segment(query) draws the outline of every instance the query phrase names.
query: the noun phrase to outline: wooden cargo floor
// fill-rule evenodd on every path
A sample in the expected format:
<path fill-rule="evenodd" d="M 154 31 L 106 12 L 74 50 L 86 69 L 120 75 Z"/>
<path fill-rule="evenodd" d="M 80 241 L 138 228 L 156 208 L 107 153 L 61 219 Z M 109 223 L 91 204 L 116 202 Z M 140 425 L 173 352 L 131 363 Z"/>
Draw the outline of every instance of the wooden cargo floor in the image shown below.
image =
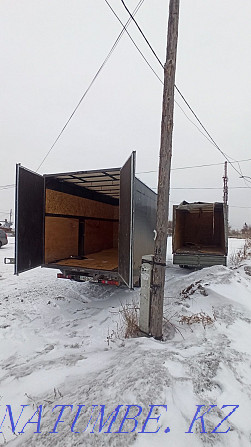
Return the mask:
<path fill-rule="evenodd" d="M 89 269 L 101 270 L 116 271 L 118 268 L 118 250 L 115 248 L 110 248 L 112 249 L 103 250 L 99 252 L 86 255 L 86 259 L 78 259 L 70 258 L 61 260 L 56 262 L 55 264 L 64 266 L 77 267 L 81 267 Z"/>
<path fill-rule="evenodd" d="M 224 255 L 224 249 L 221 248 L 216 246 L 206 246 L 194 244 L 195 245 L 187 246 L 183 246 L 174 251 L 177 253 L 197 254 L 199 253 L 204 254 L 223 255 Z"/>

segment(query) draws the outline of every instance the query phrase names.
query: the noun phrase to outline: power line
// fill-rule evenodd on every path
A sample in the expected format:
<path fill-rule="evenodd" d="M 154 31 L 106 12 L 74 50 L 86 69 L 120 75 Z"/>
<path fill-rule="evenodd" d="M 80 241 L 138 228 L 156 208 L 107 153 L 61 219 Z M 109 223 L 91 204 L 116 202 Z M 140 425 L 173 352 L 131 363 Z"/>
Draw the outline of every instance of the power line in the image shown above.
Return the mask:
<path fill-rule="evenodd" d="M 224 165 L 224 162 L 220 162 L 218 163 L 205 164 L 199 165 L 187 166 L 183 166 L 172 168 L 170 169 L 175 170 L 181 170 L 197 168 L 208 167 Z M 0 190 L 5 189 L 9 189 L 15 187 L 15 184 L 9 184 L 5 185 L 1 185 L 0 187 Z M 148 170 L 150 171 L 146 171 L 136 172 L 136 175 L 152 173 L 156 173 L 159 171 L 155 170 Z M 236 160 L 231 163 L 242 163 L 246 162 L 251 161 L 251 158 L 247 158 L 249 159 L 246 159 Z"/>
<path fill-rule="evenodd" d="M 130 11 L 125 4 L 123 0 L 121 0 L 122 3 L 124 7 L 135 24 L 141 34 L 149 47 L 156 58 L 162 67 L 163 69 L 164 67 L 161 61 L 151 45 L 141 29 L 137 22 L 132 15 Z"/>
<path fill-rule="evenodd" d="M 241 178 L 243 178 L 245 184 L 248 185 L 247 179 L 245 177 L 242 172 L 242 171 L 239 161 L 238 163 L 239 169 L 241 174 Z"/>
<path fill-rule="evenodd" d="M 121 0 L 130 17 L 125 25 L 124 25 L 115 12 L 107 0 L 105 0 L 107 4 L 118 20 L 123 28 L 107 56 L 94 77 L 83 95 L 62 129 L 58 136 L 38 167 L 36 172 L 38 171 L 52 150 L 64 131 L 67 126 L 79 107 L 83 100 L 95 81 L 102 69 L 110 57 L 125 31 L 149 67 L 162 84 L 164 83 L 160 78 L 156 72 L 147 60 L 135 42 L 130 35 L 126 28 L 132 20 L 133 20 L 139 30 L 153 53 L 162 67 L 165 68 L 159 58 L 142 31 L 134 18 L 134 16 L 142 5 L 145 0 L 141 0 L 136 7 L 132 14 L 126 6 L 123 0 Z M 229 162 L 232 165 L 229 159 L 227 159 L 226 155 L 218 146 L 207 131 L 196 115 L 176 85 L 175 87 L 176 89 L 183 99 L 200 124 L 208 134 L 209 138 L 201 131 L 198 127 L 188 116 L 179 104 L 175 101 L 178 106 L 189 120 L 202 134 L 206 138 L 216 147 Z M 243 173 L 238 171 L 234 166 L 232 166 L 241 177 L 243 178 L 246 184 L 251 182 L 244 178 Z"/>
<path fill-rule="evenodd" d="M 197 129 L 210 143 L 211 144 L 216 147 L 215 143 L 209 138 L 207 138 L 209 137 L 202 132 L 202 131 L 196 124 L 187 114 L 177 101 L 176 100 L 174 101 L 175 103 L 180 109 L 186 117 Z M 176 89 L 176 86 L 175 87 Z"/>
<path fill-rule="evenodd" d="M 181 92 L 179 88 L 175 85 L 175 88 L 189 109 L 201 126 L 206 133 L 217 149 L 224 157 L 238 174 L 241 178 L 244 178 L 242 173 L 238 171 L 229 159 L 231 157 L 222 151 L 208 131 L 192 108 L 184 96 Z M 137 27 L 144 39 L 147 44 L 156 58 L 163 69 L 165 69 L 165 68 L 161 61 L 143 32 L 137 22 L 132 15 L 130 11 L 127 7 L 124 2 L 124 0 L 121 0 L 122 4 Z M 245 180 L 249 183 L 251 183 L 251 181 Z"/>
<path fill-rule="evenodd" d="M 205 164 L 199 165 L 185 166 L 181 166 L 172 168 L 172 170 L 180 170 L 191 169 L 195 168 L 208 167 L 224 165 L 224 162 L 220 162 L 218 163 Z M 150 171 L 146 171 L 136 172 L 136 175 L 151 173 L 156 173 L 159 171 L 155 170 L 148 170 Z M 15 187 L 15 184 L 8 184 L 6 185 L 2 185 L 1 184 L 0 189 L 6 189 Z M 231 163 L 242 163 L 246 162 L 251 161 L 251 158 L 247 158 L 249 159 L 246 159 L 236 160 Z"/>
<path fill-rule="evenodd" d="M 15 184 L 10 184 L 12 185 L 6 185 L 0 186 L 0 190 L 10 189 L 11 188 L 15 187 Z"/>
<path fill-rule="evenodd" d="M 161 83 L 163 84 L 163 82 L 146 58 L 133 39 L 129 33 L 126 28 L 132 20 L 136 23 L 133 16 L 137 13 L 139 9 L 145 0 L 141 0 L 133 12 L 133 14 L 130 13 L 130 19 L 124 25 L 115 12 L 107 0 L 105 0 L 107 4 L 114 14 L 122 26 L 123 28 L 122 32 L 120 33 L 113 46 L 109 53 L 88 87 L 70 116 L 58 136 L 49 150 L 43 159 L 36 171 L 37 172 L 40 168 L 54 147 L 64 131 L 67 126 L 71 120 L 88 92 L 98 76 L 100 72 L 108 60 L 118 43 L 124 32 L 126 32 L 133 43 L 149 67 Z M 211 141 L 188 116 L 186 113 L 177 101 L 175 102 L 179 108 L 180 108 L 187 118 L 199 131 L 209 142 L 215 146 L 215 143 Z M 154 51 L 152 47 L 150 46 L 155 55 L 163 68 L 163 66 L 161 62 Z M 243 177 L 242 174 L 241 172 L 241 177 Z"/>
<path fill-rule="evenodd" d="M 169 189 L 174 190 L 222 190 L 222 187 L 172 187 Z M 251 189 L 247 186 L 235 186 L 234 187 L 230 187 L 227 189 Z M 157 187 L 151 187 L 151 189 L 157 189 Z"/>
<path fill-rule="evenodd" d="M 130 39 L 148 66 L 157 78 L 161 83 L 163 86 L 164 84 L 162 80 L 156 72 L 152 66 L 146 58 L 128 31 L 129 30 L 125 30 Z M 211 144 L 215 146 L 215 142 L 214 144 L 211 139 L 209 139 L 207 135 L 204 134 L 201 130 L 187 114 L 181 106 L 175 99 L 174 101 L 186 117 L 197 129 Z M 124 25 L 123 23 L 118 16 L 107 0 L 105 0 L 106 3 L 122 26 L 124 29 Z M 161 66 L 163 67 L 162 63 Z"/>
<path fill-rule="evenodd" d="M 123 23 L 118 16 L 112 7 L 107 0 L 105 0 L 106 3 L 113 13 L 119 22 L 122 26 L 125 31 L 132 42 L 141 55 L 144 60 L 147 64 L 154 74 L 162 84 L 163 86 L 163 82 L 162 80 L 154 69 L 148 61 L 130 34 Z"/>
<path fill-rule="evenodd" d="M 220 163 L 203 164 L 201 165 L 187 166 L 172 168 L 170 169 L 173 170 L 180 170 L 196 168 L 207 167 L 215 166 L 224 165 L 224 162 L 218 162 Z M 152 170 L 148 171 L 144 171 L 135 173 L 138 174 L 136 175 L 150 173 L 154 173 L 159 172 L 156 170 Z M 232 163 L 238 163 L 244 162 L 251 161 L 251 158 L 247 159 L 239 160 L 237 160 Z"/>
<path fill-rule="evenodd" d="M 111 49 L 98 70 L 87 88 L 76 106 L 68 119 L 57 137 L 47 153 L 41 162 L 36 171 L 37 172 L 40 168 L 52 150 L 63 133 L 67 126 L 71 120 L 82 102 L 91 88 L 100 73 L 109 59 L 116 47 L 124 33 L 127 27 L 133 19 L 133 17 L 138 11 L 142 5 L 143 4 L 144 0 L 140 0 L 138 4 L 134 10 L 131 16 L 126 23 L 121 32 L 120 32 Z"/>
<path fill-rule="evenodd" d="M 222 190 L 222 188 L 220 187 L 172 187 L 169 189 L 189 190 L 187 189 L 202 190 Z M 236 186 L 232 187 L 229 187 L 229 189 L 249 189 L 249 187 L 247 186 Z M 13 188 L 16 186 L 14 185 L 8 185 L 6 186 L 0 186 L 0 190 L 3 189 Z M 157 187 L 151 187 L 151 189 L 157 189 Z M 158 172 L 156 171 L 147 171 L 150 172 Z M 7 212 L 9 212 L 8 210 Z"/>
<path fill-rule="evenodd" d="M 232 208 L 236 208 L 247 209 L 251 209 L 251 207 L 240 206 L 230 205 L 228 205 Z"/>

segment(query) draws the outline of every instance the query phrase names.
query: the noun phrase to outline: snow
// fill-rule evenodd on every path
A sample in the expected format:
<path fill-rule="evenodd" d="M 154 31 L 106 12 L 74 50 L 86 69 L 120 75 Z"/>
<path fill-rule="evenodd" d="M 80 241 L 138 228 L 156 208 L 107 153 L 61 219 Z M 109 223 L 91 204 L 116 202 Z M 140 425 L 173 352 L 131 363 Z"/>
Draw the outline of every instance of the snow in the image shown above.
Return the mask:
<path fill-rule="evenodd" d="M 171 264 L 171 240 L 168 241 L 168 263 L 165 292 L 163 342 L 144 337 L 124 339 L 119 311 L 122 304 L 138 302 L 140 291 L 88 283 L 79 283 L 56 278 L 56 270 L 36 268 L 17 277 L 13 275 L 13 266 L 3 264 L 3 258 L 14 256 L 14 239 L 10 237 L 9 244 L 0 250 L 0 377 L 1 384 L 0 428 L 0 445 L 21 446 L 104 446 L 163 447 L 168 445 L 177 447 L 226 446 L 243 447 L 250 446 L 251 440 L 250 416 L 251 412 L 251 348 L 250 339 L 251 317 L 251 278 L 244 269 L 251 266 L 251 262 L 247 261 L 236 268 L 217 266 L 197 271 L 181 269 Z M 123 405 L 110 433 L 106 433 L 111 419 L 100 433 L 97 420 L 101 405 L 105 405 L 105 421 L 118 405 Z M 24 427 L 24 434 L 18 434 L 37 409 L 42 404 L 41 433 L 36 433 L 38 424 L 30 423 Z M 210 317 L 209 323 L 180 324 L 180 320 L 199 313 Z M 126 421 L 120 431 L 129 433 L 117 433 L 127 405 L 136 405 L 130 409 L 129 417 L 136 416 L 141 406 L 142 411 L 137 418 L 138 424 L 134 432 L 135 422 L 132 418 Z M 8 414 L 2 424 L 7 404 L 11 406 L 15 423 L 23 406 L 27 404 L 19 420 L 14 435 Z M 201 420 L 195 421 L 188 433 L 198 406 L 203 405 L 200 415 L 215 405 L 204 418 L 206 433 L 202 433 Z M 244 240 L 229 239 L 230 254 L 243 246 Z M 57 433 L 52 433 L 60 408 L 53 409 L 57 405 L 73 405 L 66 407 L 56 429 Z M 150 409 L 149 405 L 156 405 L 153 410 L 149 420 L 145 430 L 155 432 L 160 426 L 158 433 L 140 433 Z M 218 429 L 220 433 L 211 432 L 236 405 L 240 405 Z M 84 405 L 74 427 L 75 433 L 71 432 L 71 426 L 78 410 L 78 405 Z M 32 420 L 38 422 L 38 412 Z M 92 418 L 86 430 L 91 414 Z"/>

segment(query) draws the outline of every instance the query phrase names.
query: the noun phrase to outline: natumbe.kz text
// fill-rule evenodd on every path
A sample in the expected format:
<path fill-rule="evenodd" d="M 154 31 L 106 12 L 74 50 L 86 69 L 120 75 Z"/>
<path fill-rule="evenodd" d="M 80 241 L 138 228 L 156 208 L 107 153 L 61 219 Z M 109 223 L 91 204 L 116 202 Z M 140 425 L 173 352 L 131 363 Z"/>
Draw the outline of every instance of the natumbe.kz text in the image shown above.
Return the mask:
<path fill-rule="evenodd" d="M 27 413 L 29 405 L 21 405 L 20 411 L 10 405 L 0 406 L 0 433 L 3 433 L 4 428 L 10 426 L 13 433 L 18 434 L 22 434 L 32 427 L 34 433 L 38 434 L 44 432 L 55 434 L 63 430 L 67 430 L 77 434 L 85 432 L 92 433 L 118 433 L 125 434 L 135 432 L 139 434 L 154 434 L 162 431 L 167 434 L 171 431 L 171 427 L 159 426 L 159 418 L 166 412 L 168 415 L 168 405 L 149 405 L 150 408 L 144 409 L 139 405 L 117 405 L 113 411 L 106 411 L 105 405 L 92 405 L 90 408 L 85 405 L 74 405 L 66 404 L 64 405 L 55 405 L 50 413 L 47 406 L 44 410 L 43 405 L 39 405 L 36 410 L 31 416 L 27 417 Z M 229 418 L 239 407 L 239 405 L 227 404 L 219 408 L 215 405 L 197 405 L 197 409 L 191 413 L 191 422 L 184 433 L 193 434 L 197 424 L 200 424 L 200 433 L 205 433 L 225 434 L 229 432 L 230 428 L 227 422 Z M 223 410 L 225 415 L 218 423 L 213 430 L 207 431 L 206 424 L 206 417 L 214 408 L 218 410 Z M 87 417 L 87 422 L 82 423 L 83 415 L 91 409 L 91 414 Z M 45 411 L 46 413 L 46 431 L 43 427 L 43 417 Z M 51 427 L 48 431 L 48 416 L 51 421 Z M 67 424 L 63 425 L 65 416 L 67 419 Z M 144 421 L 140 423 L 139 418 Z"/>

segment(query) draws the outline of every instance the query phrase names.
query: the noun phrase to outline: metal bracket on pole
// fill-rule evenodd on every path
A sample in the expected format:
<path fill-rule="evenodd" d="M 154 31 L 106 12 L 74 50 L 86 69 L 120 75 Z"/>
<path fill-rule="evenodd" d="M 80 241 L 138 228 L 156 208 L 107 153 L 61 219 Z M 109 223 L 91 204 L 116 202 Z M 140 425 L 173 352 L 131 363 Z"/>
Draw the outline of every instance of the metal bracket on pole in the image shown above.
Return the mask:
<path fill-rule="evenodd" d="M 151 291 L 151 287 L 153 267 L 153 263 L 154 255 L 146 255 L 142 257 L 141 276 L 141 280 L 140 303 L 139 327 L 142 332 L 149 335 L 150 327 L 150 309 Z"/>

